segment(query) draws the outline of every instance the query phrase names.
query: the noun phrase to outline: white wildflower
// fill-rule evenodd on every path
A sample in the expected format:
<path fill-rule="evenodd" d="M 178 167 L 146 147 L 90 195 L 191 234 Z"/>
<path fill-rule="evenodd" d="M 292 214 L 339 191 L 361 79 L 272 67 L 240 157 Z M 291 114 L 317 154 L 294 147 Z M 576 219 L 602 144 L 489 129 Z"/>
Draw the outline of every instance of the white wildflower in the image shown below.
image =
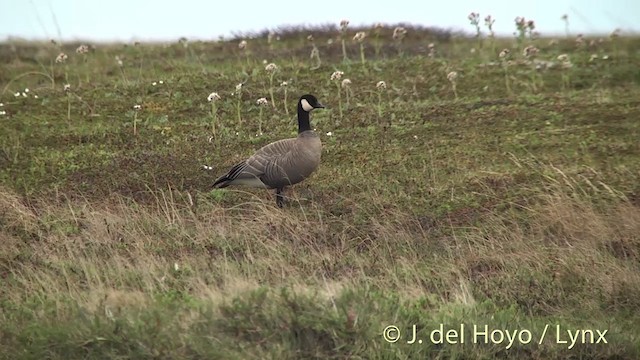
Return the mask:
<path fill-rule="evenodd" d="M 499 54 L 499 58 L 503 59 L 507 57 L 510 53 L 510 50 L 505 48 L 505 49 L 502 50 Z"/>
<path fill-rule="evenodd" d="M 161 80 L 160 79 L 159 84 L 164 84 L 164 82 L 165 81 Z"/>
<path fill-rule="evenodd" d="M 380 89 L 386 89 L 387 87 L 387 85 L 385 81 L 378 81 L 376 85 L 377 88 Z"/>
<path fill-rule="evenodd" d="M 6 111 L 2 110 L 0 111 L 0 115 L 6 115 Z"/>
<path fill-rule="evenodd" d="M 174 264 L 174 269 L 175 271 L 179 271 L 179 265 L 176 261 Z"/>
<path fill-rule="evenodd" d="M 454 71 L 452 71 L 447 74 L 447 78 L 450 82 L 455 83 L 457 79 L 458 75 L 458 73 Z"/>
<path fill-rule="evenodd" d="M 270 73 L 275 72 L 278 68 L 276 64 L 274 63 L 268 63 L 270 64 L 266 65 L 265 70 Z"/>
<path fill-rule="evenodd" d="M 596 54 L 592 54 L 589 59 L 589 62 L 592 62 L 598 59 L 600 57 Z"/>
<path fill-rule="evenodd" d="M 24 92 L 21 93 L 22 97 L 27 97 L 28 95 Z"/>
<path fill-rule="evenodd" d="M 121 67 L 123 66 L 123 62 L 121 58 L 120 57 L 116 55 L 115 58 L 117 65 Z"/>
<path fill-rule="evenodd" d="M 221 98 L 217 92 L 211 92 L 207 98 L 207 100 L 210 102 L 220 100 Z"/>
<path fill-rule="evenodd" d="M 61 52 L 62 53 L 59 53 L 55 60 L 56 63 L 64 63 L 68 58 L 68 57 L 65 53 Z"/>
<path fill-rule="evenodd" d="M 280 87 L 284 87 L 288 86 L 288 82 L 286 81 L 282 81 L 280 85 Z"/>
<path fill-rule="evenodd" d="M 346 31 L 349 24 L 349 20 L 343 19 L 340 23 L 340 27 L 342 32 Z"/>
<path fill-rule="evenodd" d="M 566 54 L 562 54 L 557 57 L 557 60 L 562 62 L 564 61 L 568 61 L 569 59 L 568 55 Z"/>
<path fill-rule="evenodd" d="M 243 85 L 244 84 L 241 83 L 237 84 L 235 88 L 236 92 L 240 92 L 243 86 Z"/>
<path fill-rule="evenodd" d="M 535 46 L 530 45 L 530 46 L 525 47 L 523 51 L 523 56 L 527 57 L 527 58 L 536 56 L 539 51 Z"/>
<path fill-rule="evenodd" d="M 81 45 L 76 49 L 76 53 L 81 54 L 85 54 L 89 52 L 89 47 L 86 45 Z"/>
<path fill-rule="evenodd" d="M 332 81 L 335 80 L 340 80 L 344 74 L 344 72 L 342 71 L 334 71 L 331 76 L 330 78 Z"/>
<path fill-rule="evenodd" d="M 67 92 L 65 91 L 70 91 L 71 89 L 71 88 L 70 84 L 65 84 L 63 88 L 64 91 Z"/>
<path fill-rule="evenodd" d="M 152 86 L 156 86 L 157 84 L 158 83 L 154 81 L 152 84 Z"/>
<path fill-rule="evenodd" d="M 246 40 L 242 40 L 238 45 L 239 49 L 241 50 L 245 50 L 247 46 L 247 42 Z"/>
<path fill-rule="evenodd" d="M 19 91 L 15 93 L 14 92 L 14 97 L 19 97 L 21 94 Z"/>
<path fill-rule="evenodd" d="M 268 100 L 266 98 L 262 97 L 262 98 L 257 99 L 256 104 L 259 106 L 267 106 L 268 104 Z"/>
<path fill-rule="evenodd" d="M 0 103 L 0 107 L 4 107 L 4 104 L 2 103 Z"/>
<path fill-rule="evenodd" d="M 326 133 L 327 136 L 331 136 L 334 134 L 330 131 Z"/>
<path fill-rule="evenodd" d="M 141 105 L 137 104 L 136 103 L 133 107 L 134 110 L 139 110 L 141 109 Z"/>
<path fill-rule="evenodd" d="M 346 78 L 343 80 L 342 81 L 341 86 L 344 88 L 346 88 L 350 86 L 352 82 L 351 81 L 350 79 Z"/>
<path fill-rule="evenodd" d="M 210 170 L 214 169 L 212 167 L 207 165 L 203 165 L 203 169 L 206 170 Z M 213 137 L 210 137 L 211 140 L 213 140 Z M 211 142 L 210 140 L 209 142 Z"/>
<path fill-rule="evenodd" d="M 362 32 L 358 32 L 354 35 L 353 40 L 358 42 L 361 43 L 363 42 L 366 36 L 366 33 L 361 31 Z"/>
<path fill-rule="evenodd" d="M 397 40 L 401 40 L 406 36 L 407 32 L 407 30 L 403 27 L 396 27 L 393 32 L 393 36 L 392 34 L 393 39 Z"/>
<path fill-rule="evenodd" d="M 25 88 L 24 93 L 28 93 L 31 91 L 27 88 Z"/>

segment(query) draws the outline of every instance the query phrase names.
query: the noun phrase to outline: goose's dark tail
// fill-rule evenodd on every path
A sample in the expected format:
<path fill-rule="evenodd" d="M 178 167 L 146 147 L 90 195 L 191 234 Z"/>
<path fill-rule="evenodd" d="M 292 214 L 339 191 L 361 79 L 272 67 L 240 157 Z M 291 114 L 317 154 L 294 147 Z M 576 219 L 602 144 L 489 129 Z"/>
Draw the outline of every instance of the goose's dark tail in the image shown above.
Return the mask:
<path fill-rule="evenodd" d="M 217 179 L 214 183 L 212 187 L 215 188 L 224 188 L 230 185 L 229 182 L 233 179 L 227 178 L 228 174 L 225 174 Z"/>
<path fill-rule="evenodd" d="M 231 168 L 228 173 L 219 177 L 213 184 L 213 188 L 224 188 L 230 185 L 232 181 L 236 179 L 241 172 L 243 171 L 246 166 L 246 162 L 242 161 Z"/>

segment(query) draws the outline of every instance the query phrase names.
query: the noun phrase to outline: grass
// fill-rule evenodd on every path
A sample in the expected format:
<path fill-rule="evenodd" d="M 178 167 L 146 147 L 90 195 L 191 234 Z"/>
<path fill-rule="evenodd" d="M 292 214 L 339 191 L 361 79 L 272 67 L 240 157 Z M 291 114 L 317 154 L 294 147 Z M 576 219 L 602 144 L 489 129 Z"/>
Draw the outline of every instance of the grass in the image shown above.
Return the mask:
<path fill-rule="evenodd" d="M 14 42 L 0 45 L 0 99 L 7 114 L 0 116 L 0 346 L 6 359 L 41 358 L 429 358 L 634 359 L 640 356 L 640 132 L 640 38 L 617 37 L 614 51 L 607 41 L 590 50 L 576 49 L 573 40 L 534 39 L 541 59 L 553 61 L 568 52 L 574 67 L 536 70 L 523 59 L 514 39 L 496 39 L 495 49 L 511 48 L 508 91 L 499 57 L 485 48 L 469 53 L 478 40 L 437 30 L 406 27 L 409 31 L 399 50 L 391 38 L 393 28 L 381 28 L 382 47 L 364 39 L 367 65 L 342 62 L 342 43 L 326 44 L 338 31 L 324 28 L 281 30 L 281 40 L 268 44 L 266 32 L 248 40 L 247 52 L 238 51 L 238 41 L 96 46 L 81 63 L 72 43 L 61 46 L 69 55 L 68 65 L 51 64 L 61 49 L 47 44 Z M 255 99 L 268 96 L 273 84 L 264 75 L 263 58 L 279 66 L 274 82 L 288 81 L 288 106 L 293 111 L 298 96 L 309 91 L 328 107 L 311 118 L 324 143 L 322 166 L 312 177 L 288 191 L 289 204 L 276 209 L 272 192 L 248 189 L 210 190 L 215 177 L 262 145 L 296 134 L 295 120 L 281 106 L 263 108 L 263 135 L 259 137 Z M 329 76 L 338 68 L 351 80 L 352 98 L 340 117 L 338 93 Z M 459 329 L 462 323 L 466 343 L 432 344 L 431 331 Z M 520 340 L 474 338 L 473 326 L 519 334 Z M 324 61 L 319 68 L 309 69 L 307 34 L 312 33 Z M 217 91 L 217 139 L 211 141 L 211 110 L 206 96 Z M 384 339 L 383 329 L 397 325 L 401 338 L 393 344 Z M 242 124 L 237 120 L 235 86 L 242 82 Z M 347 56 L 357 58 L 360 44 L 346 41 Z M 446 74 L 456 70 L 456 101 Z M 572 346 L 567 330 L 587 335 Z M 426 43 L 437 45 L 437 56 L 427 57 Z M 589 61 L 591 52 L 611 56 L 608 60 Z M 414 324 L 421 343 L 408 344 Z M 597 331 L 607 330 L 606 343 L 598 342 Z M 276 88 L 274 101 L 282 104 L 284 93 Z M 380 94 L 375 84 L 383 79 L 388 87 Z M 63 89 L 67 77 L 74 96 L 68 96 Z M 13 95 L 29 87 L 28 97 Z"/>

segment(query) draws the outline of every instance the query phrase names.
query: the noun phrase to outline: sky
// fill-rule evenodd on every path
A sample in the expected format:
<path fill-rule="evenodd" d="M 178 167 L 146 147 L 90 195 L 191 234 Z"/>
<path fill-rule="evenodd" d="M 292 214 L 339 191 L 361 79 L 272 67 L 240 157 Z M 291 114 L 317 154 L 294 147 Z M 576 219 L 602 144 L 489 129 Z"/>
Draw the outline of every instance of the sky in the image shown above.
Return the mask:
<path fill-rule="evenodd" d="M 348 19 L 352 25 L 371 25 L 377 22 L 392 24 L 401 22 L 474 32 L 466 17 L 471 11 L 480 13 L 481 17 L 490 14 L 495 20 L 494 29 L 498 34 L 509 35 L 514 31 L 514 17 L 519 16 L 534 20 L 538 31 L 543 35 L 565 34 L 565 25 L 561 18 L 563 14 L 569 15 L 569 33 L 598 34 L 607 35 L 617 28 L 621 29 L 623 34 L 640 33 L 640 24 L 637 19 L 640 14 L 640 0 L 536 0 L 522 1 L 506 0 L 453 0 L 437 1 L 415 0 L 367 1 L 321 0 L 316 1 L 264 0 L 183 0 L 177 1 L 115 0 L 0 0 L 0 40 L 15 37 L 27 39 L 43 39 L 104 41 L 165 41 L 181 38 L 211 40 L 221 35 L 228 37 L 234 33 L 272 29 L 287 25 L 308 25 L 337 24 L 343 19 Z"/>

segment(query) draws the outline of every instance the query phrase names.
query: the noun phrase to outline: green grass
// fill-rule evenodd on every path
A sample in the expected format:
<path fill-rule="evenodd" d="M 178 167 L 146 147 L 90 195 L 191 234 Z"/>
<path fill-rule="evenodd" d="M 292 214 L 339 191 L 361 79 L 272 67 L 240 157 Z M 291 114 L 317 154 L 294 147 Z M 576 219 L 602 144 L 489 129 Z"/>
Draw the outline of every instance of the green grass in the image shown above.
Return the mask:
<path fill-rule="evenodd" d="M 365 39 L 365 67 L 358 61 L 343 63 L 341 43 L 326 44 L 338 31 L 311 29 L 323 63 L 316 69 L 306 31 L 283 31 L 281 40 L 268 45 L 265 33 L 249 41 L 244 53 L 237 48 L 238 41 L 136 45 L 100 44 L 84 58 L 73 51 L 79 44 L 0 43 L 0 100 L 6 113 L 0 120 L 0 358 L 222 358 L 430 358 L 635 359 L 640 357 L 640 80 L 640 39 L 621 37 L 588 50 L 576 48 L 571 38 L 550 46 L 549 39 L 534 39 L 541 59 L 550 61 L 567 52 L 574 67 L 536 70 L 522 56 L 515 39 L 496 39 L 496 55 L 486 45 L 470 53 L 478 41 L 428 29 L 410 28 L 401 55 L 391 39 L 392 28 L 384 28 L 380 39 L 387 39 L 377 55 L 370 38 Z M 217 176 L 264 144 L 295 135 L 295 104 L 302 93 L 312 93 L 328 107 L 311 115 L 324 144 L 321 168 L 310 178 L 286 192 L 290 199 L 284 209 L 276 208 L 273 194 L 263 190 L 209 188 Z M 288 117 L 283 108 L 284 89 L 274 88 L 275 107 L 263 107 L 263 135 L 258 137 L 258 97 L 271 98 L 263 58 L 279 67 L 272 84 L 288 81 Z M 473 336 L 473 325 L 531 335 L 531 341 L 490 343 Z M 429 335 L 442 324 L 444 330 L 465 328 L 465 344 L 432 344 Z M 578 343 L 570 349 L 568 330 L 589 330 L 607 330 L 606 343 Z M 329 77 L 337 69 L 352 81 L 349 107 Z M 512 49 L 508 92 L 497 54 L 503 47 Z M 383 328 L 397 325 L 402 338 L 393 344 L 384 340 Z M 208 94 L 219 92 L 215 138 Z M 235 86 L 243 81 L 241 123 L 237 118 Z M 347 41 L 348 58 L 360 59 L 360 44 Z M 446 74 L 457 71 L 457 101 Z M 414 324 L 423 343 L 407 344 Z M 377 81 L 386 81 L 379 114 Z M 53 63 L 60 50 L 70 54 L 66 64 Z M 427 57 L 429 42 L 436 43 L 437 57 Z M 589 62 L 592 53 L 611 57 Z M 28 97 L 13 95 L 29 87 Z"/>

